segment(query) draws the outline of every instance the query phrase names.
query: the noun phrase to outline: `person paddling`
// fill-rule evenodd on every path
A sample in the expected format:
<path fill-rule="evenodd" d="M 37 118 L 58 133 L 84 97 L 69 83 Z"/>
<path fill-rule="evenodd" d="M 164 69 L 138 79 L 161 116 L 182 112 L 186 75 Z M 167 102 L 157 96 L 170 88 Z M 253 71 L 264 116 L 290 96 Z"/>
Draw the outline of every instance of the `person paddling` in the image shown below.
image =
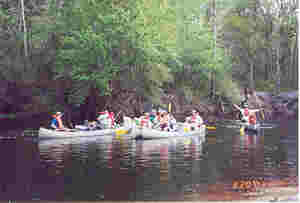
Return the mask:
<path fill-rule="evenodd" d="M 185 122 L 186 129 L 191 130 L 198 130 L 204 123 L 204 122 L 202 118 L 199 113 L 199 112 L 195 111 L 197 110 L 192 110 L 192 115 L 188 117 L 186 117 Z"/>
<path fill-rule="evenodd" d="M 241 114 L 241 118 L 242 122 L 246 122 L 254 125 L 255 123 L 256 125 L 256 117 L 255 113 L 261 110 L 262 109 L 250 109 L 249 110 L 248 105 L 247 103 L 243 103 L 241 107 L 237 106 L 239 105 L 233 104 L 233 105 L 235 108 L 239 110 Z"/>
<path fill-rule="evenodd" d="M 192 110 L 192 115 L 190 119 L 190 121 L 192 125 L 193 128 L 195 129 L 199 129 L 204 122 L 203 121 L 203 120 L 198 111 L 194 110 Z"/>
<path fill-rule="evenodd" d="M 51 122 L 51 127 L 56 130 L 64 131 L 68 131 L 69 129 L 64 126 L 61 117 L 62 119 L 63 114 L 60 112 L 55 112 L 57 113 L 53 115 L 53 118 Z"/>
<path fill-rule="evenodd" d="M 113 112 L 108 112 L 110 111 L 106 110 L 102 112 L 97 112 L 100 114 L 97 119 L 97 124 L 98 122 L 97 126 L 101 129 L 110 129 L 114 127 L 115 125 L 115 117 Z"/>

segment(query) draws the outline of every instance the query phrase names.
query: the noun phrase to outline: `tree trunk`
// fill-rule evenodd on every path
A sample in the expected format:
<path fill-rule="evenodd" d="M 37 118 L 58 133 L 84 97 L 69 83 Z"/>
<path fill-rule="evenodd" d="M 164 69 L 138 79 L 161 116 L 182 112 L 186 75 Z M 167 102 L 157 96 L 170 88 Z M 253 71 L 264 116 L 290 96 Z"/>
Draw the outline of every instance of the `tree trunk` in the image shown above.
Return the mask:
<path fill-rule="evenodd" d="M 280 68 L 280 64 L 279 60 L 280 56 L 280 48 L 277 48 L 276 53 L 276 70 L 277 68 L 276 73 L 276 77 L 277 75 L 276 80 L 276 94 L 279 94 L 280 92 L 280 81 L 281 83 L 280 78 L 280 71 L 281 73 Z"/>
<path fill-rule="evenodd" d="M 264 77 L 264 78 L 266 82 L 269 78 L 268 72 L 270 71 L 268 71 L 269 67 L 268 69 L 269 65 L 268 62 L 266 65 L 265 63 Z"/>
<path fill-rule="evenodd" d="M 24 44 L 24 70 L 23 79 L 32 79 L 32 75 L 31 73 L 27 74 L 27 67 L 30 67 L 29 62 L 28 52 L 27 31 L 26 23 L 25 18 L 25 13 L 24 0 L 20 0 L 21 6 L 21 12 L 23 28 L 23 32 L 24 40 L 23 38 Z"/>
<path fill-rule="evenodd" d="M 216 58 L 216 40 L 217 36 L 216 38 L 217 33 L 216 26 L 216 0 L 213 0 L 213 30 L 214 35 L 213 46 L 213 58 L 214 64 L 213 62 L 214 66 L 213 69 L 211 71 L 211 95 L 215 95 L 215 91 L 216 87 L 215 82 L 215 78 L 216 72 L 215 74 Z"/>
<path fill-rule="evenodd" d="M 292 73 L 293 73 L 291 82 L 292 87 L 297 88 L 298 88 L 298 77 L 297 79 L 298 75 L 298 32 L 296 32 L 296 41 L 294 47 L 292 61 Z"/>
<path fill-rule="evenodd" d="M 254 66 L 253 62 L 251 62 L 250 67 L 250 89 L 254 90 Z"/>
<path fill-rule="evenodd" d="M 28 57 L 28 53 L 27 38 L 27 33 L 26 24 L 25 17 L 24 4 L 24 0 L 20 0 L 21 6 L 22 23 L 23 24 L 24 40 L 24 53 L 26 58 Z"/>

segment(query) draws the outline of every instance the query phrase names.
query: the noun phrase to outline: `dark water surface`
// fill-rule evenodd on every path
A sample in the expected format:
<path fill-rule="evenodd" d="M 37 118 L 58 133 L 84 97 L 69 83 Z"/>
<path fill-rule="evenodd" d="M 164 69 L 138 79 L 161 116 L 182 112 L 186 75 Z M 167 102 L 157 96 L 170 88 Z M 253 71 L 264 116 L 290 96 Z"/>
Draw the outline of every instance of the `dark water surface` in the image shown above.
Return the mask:
<path fill-rule="evenodd" d="M 216 132 L 209 132 L 205 138 L 189 137 L 160 140 L 154 140 L 138 141 L 115 137 L 80 138 L 65 140 L 50 140 L 38 141 L 30 139 L 20 139 L 8 141 L 0 141 L 1 166 L 0 171 L 0 199 L 23 200 L 39 199 L 44 200 L 192 200 L 239 199 L 249 191 L 241 189 L 237 189 L 235 184 L 239 181 L 254 180 L 264 183 L 283 184 L 283 183 L 294 184 L 298 176 L 298 121 L 292 121 L 273 129 L 266 129 L 260 136 L 246 135 L 240 135 L 239 130 L 219 127 Z"/>

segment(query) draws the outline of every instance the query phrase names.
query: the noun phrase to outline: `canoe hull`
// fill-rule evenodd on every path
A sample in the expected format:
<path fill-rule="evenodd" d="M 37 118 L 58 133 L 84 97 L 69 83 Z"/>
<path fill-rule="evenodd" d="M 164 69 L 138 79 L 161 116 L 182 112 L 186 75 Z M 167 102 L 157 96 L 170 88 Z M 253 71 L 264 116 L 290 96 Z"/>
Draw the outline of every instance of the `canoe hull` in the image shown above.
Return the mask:
<path fill-rule="evenodd" d="M 74 131 L 70 132 L 64 131 L 59 131 L 43 128 L 41 127 L 39 130 L 39 138 L 42 139 L 65 139 L 70 138 L 85 137 L 102 136 L 106 136 L 111 135 L 109 136 L 126 134 L 130 133 L 130 129 L 126 127 L 123 127 L 115 129 L 94 130 L 86 131 Z"/>
<path fill-rule="evenodd" d="M 38 135 L 40 139 L 62 139 L 73 138 L 84 137 L 103 136 L 108 136 L 121 135 L 130 134 L 132 129 L 132 123 L 130 118 L 128 117 L 124 117 L 125 123 L 124 121 L 124 126 L 114 129 L 93 130 L 85 130 L 65 131 L 60 131 L 49 129 L 45 129 L 47 128 L 40 127 L 39 131 L 39 135 Z"/>
<path fill-rule="evenodd" d="M 132 131 L 134 131 L 132 133 L 136 139 L 161 139 L 175 137 L 194 136 L 205 136 L 206 128 L 204 124 L 203 126 L 198 129 L 199 130 L 189 131 L 187 132 L 183 130 L 184 129 L 175 132 L 171 132 L 163 131 L 160 130 L 137 126 L 133 127 Z"/>

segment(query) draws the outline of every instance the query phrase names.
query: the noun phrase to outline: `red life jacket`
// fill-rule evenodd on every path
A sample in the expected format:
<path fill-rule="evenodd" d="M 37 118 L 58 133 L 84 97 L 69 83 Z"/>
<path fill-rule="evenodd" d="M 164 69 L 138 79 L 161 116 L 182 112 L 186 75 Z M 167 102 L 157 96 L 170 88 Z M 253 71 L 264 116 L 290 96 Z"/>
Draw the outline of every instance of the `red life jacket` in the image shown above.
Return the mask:
<path fill-rule="evenodd" d="M 250 115 L 249 118 L 249 123 L 254 125 L 255 123 L 256 125 L 256 116 L 254 115 Z"/>
<path fill-rule="evenodd" d="M 198 115 L 192 115 L 191 118 L 191 122 L 196 122 L 197 116 Z"/>
<path fill-rule="evenodd" d="M 249 115 L 249 111 L 248 108 L 245 108 L 244 111 L 244 116 L 248 116 Z"/>
<path fill-rule="evenodd" d="M 114 124 L 114 113 L 112 112 L 109 113 L 109 118 L 111 119 L 113 126 Z"/>
<path fill-rule="evenodd" d="M 148 126 L 149 122 L 149 116 L 144 116 L 143 118 L 142 116 L 141 122 L 141 126 Z"/>

